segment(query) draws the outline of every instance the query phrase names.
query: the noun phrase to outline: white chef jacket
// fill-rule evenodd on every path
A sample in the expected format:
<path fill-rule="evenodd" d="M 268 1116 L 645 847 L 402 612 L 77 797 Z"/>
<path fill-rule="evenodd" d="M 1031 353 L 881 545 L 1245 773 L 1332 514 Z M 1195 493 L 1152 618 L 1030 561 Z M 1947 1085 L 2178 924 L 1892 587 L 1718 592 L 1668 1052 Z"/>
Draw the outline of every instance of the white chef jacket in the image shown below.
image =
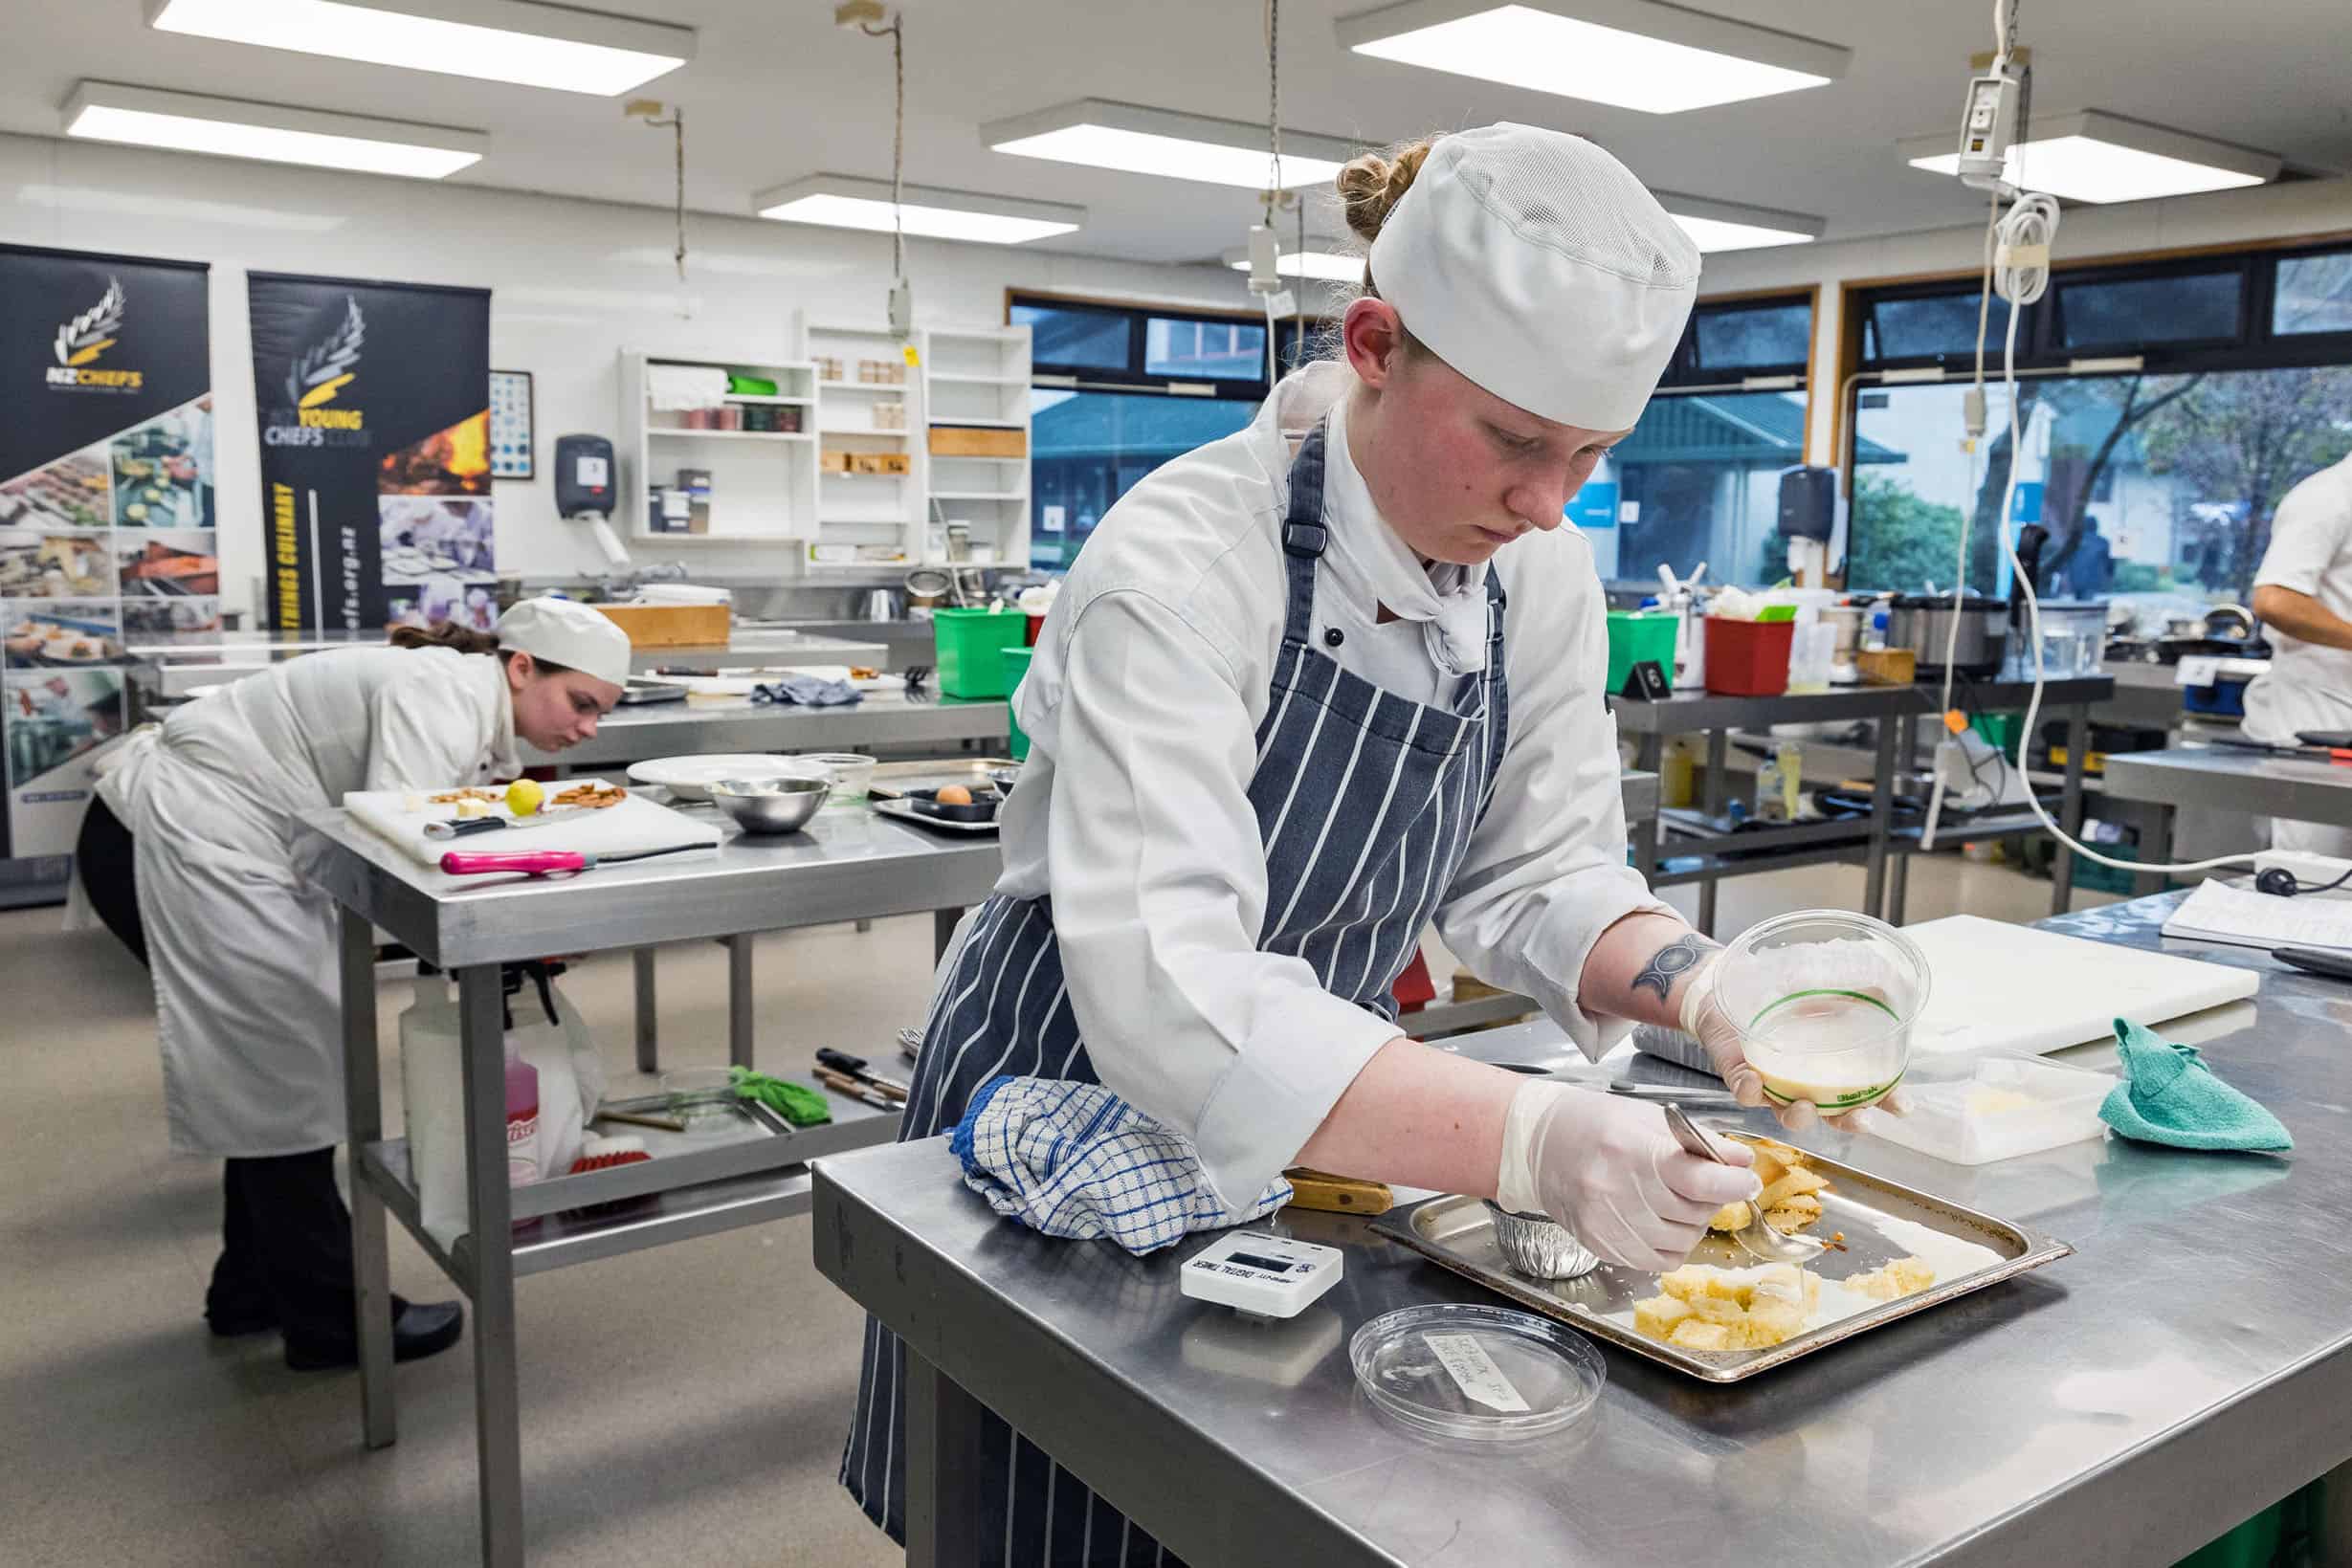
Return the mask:
<path fill-rule="evenodd" d="M 2305 478 L 2288 493 L 2274 515 L 2272 539 L 2255 575 L 2254 586 L 2278 585 L 2313 598 L 2337 616 L 2352 621 L 2352 457 Z M 2274 651 L 2270 670 L 2248 685 L 2244 732 L 2251 739 L 2272 744 L 2296 745 L 2297 731 L 2352 729 L 2352 651 L 2302 641 L 2273 626 L 2264 630 Z M 2274 819 L 2274 846 L 2339 856 L 2352 856 L 2352 830 Z"/>
<path fill-rule="evenodd" d="M 1250 428 L 1157 469 L 1113 507 L 1068 575 L 1016 700 L 1032 757 L 1003 818 L 1001 894 L 1050 897 L 1071 1005 L 1091 1060 L 1108 1088 L 1193 1138 L 1221 1195 L 1245 1172 L 1287 1164 L 1396 1027 L 1323 990 L 1305 961 L 1257 950 L 1268 893 L 1259 828 L 1248 796 L 1288 596 L 1280 541 L 1294 436 L 1335 409 L 1356 380 L 1345 364 L 1325 362 L 1285 378 Z M 1534 996 L 1589 1056 L 1604 1054 L 1631 1026 L 1588 1015 L 1577 999 L 1586 958 L 1605 928 L 1635 911 L 1667 912 L 1627 865 L 1615 722 L 1605 707 L 1606 606 L 1586 541 L 1565 527 L 1522 538 L 1495 559 L 1504 585 L 1508 743 L 1492 803 L 1434 918 L 1448 946 L 1484 979 Z M 1326 442 L 1325 518 L 1331 541 L 1316 576 L 1316 650 L 1399 696 L 1442 706 L 1455 686 L 1439 650 L 1483 668 L 1484 569 L 1441 568 L 1435 582 L 1377 514 L 1336 419 Z M 1466 638 L 1432 634 L 1466 594 L 1480 609 Z"/>
<path fill-rule="evenodd" d="M 171 1145 L 179 1152 L 247 1158 L 300 1153 L 344 1140 L 335 906 L 303 874 L 311 847 L 298 814 L 338 805 L 350 790 L 443 788 L 518 773 L 510 693 L 498 657 L 370 646 L 305 654 L 175 709 L 159 729 L 135 734 L 108 763 L 98 792 L 135 836 L 138 894 L 157 999 Z"/>

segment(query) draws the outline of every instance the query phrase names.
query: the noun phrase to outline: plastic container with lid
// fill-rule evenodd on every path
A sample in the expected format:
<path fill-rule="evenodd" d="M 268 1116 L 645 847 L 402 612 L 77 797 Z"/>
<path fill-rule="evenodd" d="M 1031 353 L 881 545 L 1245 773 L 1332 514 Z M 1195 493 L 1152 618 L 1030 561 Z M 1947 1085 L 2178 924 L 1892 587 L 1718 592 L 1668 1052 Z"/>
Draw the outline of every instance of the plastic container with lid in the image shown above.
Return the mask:
<path fill-rule="evenodd" d="M 1740 1031 L 1745 1058 L 1762 1075 L 1766 1094 L 1781 1104 L 1808 1099 L 1826 1114 L 1871 1105 L 1902 1080 L 1910 1060 L 1912 1029 L 1930 994 L 1930 976 L 1925 955 L 1911 939 L 1881 920 L 1842 911 L 1812 910 L 1782 916 L 1751 926 L 1729 945 L 1715 969 L 1717 1002 Z"/>
<path fill-rule="evenodd" d="M 1856 1127 L 1868 1135 L 1956 1164 L 1976 1165 L 2037 1153 L 2104 1135 L 2099 1108 L 2118 1081 L 2110 1074 L 2018 1052 L 1993 1052 L 1965 1058 L 1929 1059 L 1915 1063 L 1904 1081 L 1902 1116 L 1873 1111 L 1857 1116 Z"/>
<path fill-rule="evenodd" d="M 1440 1303 L 1396 1310 L 1364 1324 L 1350 1341 L 1350 1358 L 1359 1385 L 1382 1412 L 1422 1435 L 1487 1443 L 1535 1438 L 1565 1430 L 1589 1413 L 1607 1381 L 1606 1364 L 1589 1341 L 1559 1322 L 1522 1311 L 1475 1303 Z"/>

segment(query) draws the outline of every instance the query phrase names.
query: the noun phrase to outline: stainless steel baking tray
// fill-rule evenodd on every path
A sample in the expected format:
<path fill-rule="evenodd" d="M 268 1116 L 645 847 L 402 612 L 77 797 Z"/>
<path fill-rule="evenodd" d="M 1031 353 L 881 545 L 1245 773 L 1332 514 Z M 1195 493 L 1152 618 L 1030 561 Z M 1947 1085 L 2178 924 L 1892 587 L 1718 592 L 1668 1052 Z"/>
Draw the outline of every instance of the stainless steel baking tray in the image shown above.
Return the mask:
<path fill-rule="evenodd" d="M 868 793 L 876 801 L 900 799 L 911 789 L 943 787 L 951 784 L 992 786 L 991 770 L 1019 767 L 1020 763 L 1006 758 L 976 758 L 972 759 L 903 762 L 876 765 L 872 775 Z"/>
<path fill-rule="evenodd" d="M 1371 1228 L 1516 1302 L 1662 1365 L 1708 1382 L 1733 1383 L 2065 1257 L 2074 1248 L 2034 1229 L 1984 1214 L 1808 1152 L 1806 1162 L 1831 1183 L 1819 1194 L 1825 1213 L 1808 1233 L 1825 1238 L 1842 1231 L 1845 1248 L 1827 1250 L 1807 1266 L 1828 1282 L 1869 1272 L 1900 1256 L 1932 1256 L 1935 1248 L 1964 1244 L 1991 1254 L 1956 1272 L 1939 1266 L 1939 1280 L 1927 1290 L 1819 1325 L 1767 1350 L 1696 1353 L 1642 1336 L 1632 1326 L 1633 1303 L 1658 1293 L 1657 1277 L 1608 1265 L 1574 1281 L 1542 1282 L 1516 1274 L 1503 1262 L 1484 1204 L 1473 1198 L 1441 1196 L 1374 1219 Z M 1726 1237 L 1709 1236 L 1690 1261 L 1737 1268 L 1754 1262 Z M 1752 1144 L 1765 1140 L 1716 1123 L 1713 1130 Z"/>

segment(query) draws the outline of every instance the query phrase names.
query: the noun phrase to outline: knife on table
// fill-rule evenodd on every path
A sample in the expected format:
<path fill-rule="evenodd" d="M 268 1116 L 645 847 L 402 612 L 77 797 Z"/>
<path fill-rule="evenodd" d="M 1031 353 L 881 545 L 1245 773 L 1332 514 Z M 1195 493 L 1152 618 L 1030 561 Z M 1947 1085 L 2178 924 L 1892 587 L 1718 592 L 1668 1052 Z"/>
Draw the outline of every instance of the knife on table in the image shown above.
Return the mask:
<path fill-rule="evenodd" d="M 575 873 L 606 866 L 692 850 L 718 848 L 714 844 L 699 842 L 624 853 L 595 853 L 558 850 L 469 852 L 454 850 L 443 853 L 439 869 L 451 875 L 519 873 L 534 876 Z"/>

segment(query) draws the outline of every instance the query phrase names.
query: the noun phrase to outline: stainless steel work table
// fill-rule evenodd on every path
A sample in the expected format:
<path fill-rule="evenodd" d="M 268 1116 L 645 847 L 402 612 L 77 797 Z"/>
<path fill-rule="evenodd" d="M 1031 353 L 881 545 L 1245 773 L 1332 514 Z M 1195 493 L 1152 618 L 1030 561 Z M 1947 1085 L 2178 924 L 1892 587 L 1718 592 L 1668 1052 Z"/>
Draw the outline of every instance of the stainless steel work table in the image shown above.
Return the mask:
<path fill-rule="evenodd" d="M 378 1448 L 395 1441 L 386 1217 L 388 1208 L 473 1303 L 482 1560 L 505 1568 L 523 1560 L 515 1278 L 807 1211 L 811 1182 L 804 1162 L 820 1154 L 884 1141 L 896 1135 L 897 1116 L 833 1096 L 834 1123 L 758 1144 L 726 1179 L 676 1187 L 661 1159 L 557 1182 L 569 1196 L 508 1186 L 505 1150 L 501 963 L 621 947 L 638 949 L 640 1033 L 651 1021 L 650 955 L 652 944 L 717 939 L 730 945 L 731 1055 L 749 1060 L 753 933 L 932 910 L 941 946 L 964 907 L 984 900 L 999 873 L 996 844 L 935 835 L 858 809 L 821 811 L 806 832 L 770 839 L 731 837 L 711 852 L 603 868 L 571 879 L 451 878 L 422 867 L 337 810 L 305 819 L 325 840 L 317 877 L 341 906 L 341 986 L 365 1443 Z M 461 1018 L 469 1234 L 446 1248 L 424 1230 L 403 1140 L 385 1137 L 379 1082 L 374 930 L 379 927 L 457 980 Z M 577 1205 L 655 1194 L 656 1204 L 613 1218 L 581 1218 Z M 517 1238 L 512 1221 L 543 1213 L 538 1229 Z"/>
<path fill-rule="evenodd" d="M 523 745 L 521 749 L 525 765 L 564 767 L 572 771 L 661 757 L 717 752 L 867 751 L 889 748 L 923 748 L 936 752 L 969 745 L 998 750 L 1010 736 L 1010 709 L 1005 698 L 961 700 L 933 695 L 868 694 L 856 704 L 821 708 L 784 704 L 753 704 L 746 699 L 687 700 L 624 706 L 601 720 L 596 738 L 557 754 Z"/>
<path fill-rule="evenodd" d="M 1605 1346 L 1609 1385 L 1581 1431 L 1521 1447 L 1438 1447 L 1387 1424 L 1355 1390 L 1345 1343 L 1374 1314 L 1416 1303 L 1494 1298 L 1341 1216 L 1284 1212 L 1278 1229 L 1345 1248 L 1345 1278 L 1306 1316 L 1287 1326 L 1253 1326 L 1180 1295 L 1177 1268 L 1198 1241 L 1146 1259 L 1021 1231 L 960 1185 L 943 1138 L 826 1159 L 817 1165 L 812 1235 L 819 1269 L 906 1340 L 909 1561 L 926 1565 L 996 1559 L 974 1535 L 969 1445 L 980 1406 L 991 1407 L 1188 1562 L 1683 1568 L 1738 1559 L 1855 1568 L 1908 1564 L 2162 1568 L 2352 1455 L 2352 1251 L 2342 1215 L 2352 1185 L 2352 1057 L 2342 1049 L 2352 991 L 2242 950 L 2162 942 L 2157 928 L 2177 893 L 2048 920 L 2047 929 L 2265 970 L 2260 997 L 2196 1019 L 2208 1060 L 2280 1116 L 2300 1143 L 2287 1158 L 2168 1151 L 2109 1138 L 1969 1169 L 1875 1141 L 1818 1133 L 1801 1142 L 2073 1242 L 2075 1257 L 1732 1387 L 1704 1386 Z M 1511 1060 L 1530 1061 L 1525 1031 L 1506 1031 Z"/>
<path fill-rule="evenodd" d="M 2215 746 L 2112 754 L 2106 760 L 2103 789 L 2111 797 L 2154 805 L 2163 810 L 2159 846 L 2169 846 L 2171 814 L 2181 806 L 2214 807 L 2341 828 L 2352 828 L 2352 768 L 2297 757 L 2276 756 L 2231 747 Z"/>
<path fill-rule="evenodd" d="M 1776 723 L 1873 720 L 1876 723 L 1872 808 L 1862 848 L 1866 883 L 1862 910 L 1875 915 L 1885 905 L 1893 800 L 1899 762 L 1911 756 L 1911 722 L 1940 715 L 1941 683 L 1923 682 L 1910 686 L 1855 686 L 1810 694 L 1740 697 L 1685 691 L 1659 701 L 1609 698 L 1621 733 L 1637 736 L 1636 768 L 1656 772 L 1668 737 L 1703 731 L 1709 740 L 1700 798 L 1710 820 L 1723 813 L 1730 732 L 1736 729 L 1764 730 Z M 1697 929 L 1712 934 L 1720 879 L 1853 857 L 1855 825 L 1850 822 L 1810 822 L 1727 834 L 1715 834 L 1660 849 L 1654 835 L 1635 837 L 1635 865 L 1653 889 L 1696 882 L 1699 887 Z M 2112 696 L 2115 683 L 2103 675 L 2046 682 L 2042 713 L 2068 719 L 2070 743 L 2058 821 L 2070 834 L 2079 834 L 2083 759 L 2087 749 L 2090 706 Z M 1979 680 L 1956 686 L 1955 700 L 1976 713 L 2022 711 L 2031 696 L 2031 684 Z M 2060 845 L 2053 870 L 2052 914 L 2068 909 L 2073 882 L 2073 854 Z M 1696 869 L 1660 872 L 1660 858 L 1698 857 Z"/>

